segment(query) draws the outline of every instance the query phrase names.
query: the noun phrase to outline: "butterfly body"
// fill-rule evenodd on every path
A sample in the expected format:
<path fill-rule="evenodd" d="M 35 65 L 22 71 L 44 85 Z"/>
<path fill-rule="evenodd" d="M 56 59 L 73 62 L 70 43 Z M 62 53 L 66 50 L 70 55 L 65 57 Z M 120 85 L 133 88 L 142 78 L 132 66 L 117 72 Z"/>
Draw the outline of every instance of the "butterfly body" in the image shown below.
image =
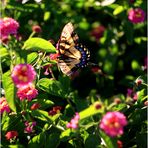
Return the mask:
<path fill-rule="evenodd" d="M 80 68 L 86 67 L 89 61 L 90 57 L 90 53 L 88 49 L 83 45 L 80 42 L 79 44 L 79 39 L 78 35 L 74 32 L 74 28 L 72 24 L 73 23 L 70 23 L 66 24 L 62 31 L 60 39 L 58 43 L 57 48 L 59 52 L 60 56 L 58 61 L 58 65 L 63 73 L 69 76 L 71 75 Z"/>

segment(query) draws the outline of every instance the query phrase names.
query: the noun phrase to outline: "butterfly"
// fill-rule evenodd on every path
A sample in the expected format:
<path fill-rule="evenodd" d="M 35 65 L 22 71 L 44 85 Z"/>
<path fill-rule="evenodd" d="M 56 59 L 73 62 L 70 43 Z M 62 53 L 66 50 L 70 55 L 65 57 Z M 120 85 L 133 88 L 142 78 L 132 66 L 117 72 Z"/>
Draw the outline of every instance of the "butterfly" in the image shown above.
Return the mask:
<path fill-rule="evenodd" d="M 68 76 L 70 76 L 80 68 L 86 67 L 88 65 L 90 58 L 90 52 L 83 44 L 79 42 L 79 38 L 77 34 L 74 32 L 74 28 L 71 22 L 68 22 L 64 27 L 62 31 L 61 36 L 58 42 L 57 47 L 57 48 L 59 52 L 60 56 L 58 60 L 58 65 L 62 72 Z"/>

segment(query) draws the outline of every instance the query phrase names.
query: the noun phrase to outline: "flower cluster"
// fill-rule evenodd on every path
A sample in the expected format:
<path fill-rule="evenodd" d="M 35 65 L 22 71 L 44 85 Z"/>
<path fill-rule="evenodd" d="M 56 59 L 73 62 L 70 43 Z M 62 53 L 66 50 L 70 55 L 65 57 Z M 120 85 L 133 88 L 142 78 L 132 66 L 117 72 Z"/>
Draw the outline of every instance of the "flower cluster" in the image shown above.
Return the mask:
<path fill-rule="evenodd" d="M 125 116 L 123 116 L 125 115 L 119 112 L 109 112 L 105 114 L 100 123 L 100 128 L 108 135 L 112 137 L 119 136 L 117 135 L 122 135 L 123 133 L 123 128 L 126 124 L 127 126 L 127 121 Z"/>
<path fill-rule="evenodd" d="M 35 88 L 33 84 L 31 83 L 27 84 L 29 85 L 25 85 L 19 88 L 18 87 L 17 95 L 20 99 L 21 100 L 28 99 L 26 100 L 30 101 L 38 95 L 38 90 L 36 89 Z"/>
<path fill-rule="evenodd" d="M 26 129 L 25 127 L 24 132 L 29 134 L 34 132 L 33 129 L 35 125 L 36 127 L 36 122 L 30 122 L 26 121 L 25 123 Z"/>
<path fill-rule="evenodd" d="M 1 37 L 0 38 L 8 38 L 8 36 L 12 34 L 15 35 L 17 34 L 17 31 L 19 27 L 19 23 L 15 20 L 12 18 L 5 17 L 5 18 L 0 19 L 0 23 Z"/>
<path fill-rule="evenodd" d="M 51 110 L 47 113 L 51 116 L 55 115 L 56 114 L 61 112 L 59 111 L 63 108 L 60 106 L 56 106 L 51 109 L 53 110 Z"/>
<path fill-rule="evenodd" d="M 20 65 L 16 65 L 13 70 L 11 76 L 13 80 L 13 81 L 16 85 L 18 87 L 22 87 L 20 86 L 26 85 L 33 81 L 35 79 L 36 73 L 34 69 L 31 65 L 27 64 L 18 64 Z"/>
<path fill-rule="evenodd" d="M 73 117 L 69 123 L 67 123 L 66 127 L 72 129 L 77 129 L 78 127 L 79 120 L 80 118 L 79 113 L 76 112 L 74 117 Z"/>
<path fill-rule="evenodd" d="M 131 22 L 135 24 L 138 23 L 144 22 L 145 18 L 145 13 L 141 8 L 137 8 L 133 9 L 133 8 L 129 10 L 128 14 L 128 18 Z"/>
<path fill-rule="evenodd" d="M 16 131 L 10 131 L 6 133 L 5 136 L 7 140 L 10 140 L 16 138 L 18 136 L 18 132 Z"/>
<path fill-rule="evenodd" d="M 4 111 L 9 112 L 10 112 L 10 109 L 6 100 L 7 99 L 3 97 L 1 98 L 0 99 L 0 113 L 2 114 Z"/>

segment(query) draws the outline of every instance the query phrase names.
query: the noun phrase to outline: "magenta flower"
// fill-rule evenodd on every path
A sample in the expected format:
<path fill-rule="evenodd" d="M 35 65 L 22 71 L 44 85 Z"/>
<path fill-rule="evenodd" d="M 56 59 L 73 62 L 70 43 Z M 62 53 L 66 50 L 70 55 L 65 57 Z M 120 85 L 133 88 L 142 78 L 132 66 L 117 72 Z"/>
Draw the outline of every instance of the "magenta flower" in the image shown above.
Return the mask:
<path fill-rule="evenodd" d="M 26 121 L 25 124 L 26 128 L 25 126 L 24 132 L 29 134 L 34 132 L 34 130 L 33 129 L 35 125 L 36 127 L 36 122 L 30 122 Z"/>
<path fill-rule="evenodd" d="M 1 114 L 5 111 L 9 113 L 10 111 L 10 109 L 6 100 L 7 99 L 3 97 L 1 98 L 0 99 L 0 114 Z"/>
<path fill-rule="evenodd" d="M 18 64 L 20 65 L 16 65 L 13 70 L 11 76 L 13 80 L 13 81 L 16 85 L 18 87 L 22 87 L 20 86 L 26 85 L 33 81 L 35 79 L 36 73 L 34 69 L 31 65 L 27 64 Z"/>
<path fill-rule="evenodd" d="M 10 131 L 8 132 L 7 132 L 5 136 L 7 140 L 9 140 L 17 137 L 18 136 L 18 132 L 16 131 Z"/>
<path fill-rule="evenodd" d="M 125 115 L 119 112 L 109 112 L 105 114 L 100 123 L 100 128 L 108 135 L 112 137 L 119 136 L 117 135 L 122 135 L 123 133 L 123 128 L 126 124 L 127 126 L 127 121 L 125 116 L 123 116 Z"/>
<path fill-rule="evenodd" d="M 133 8 L 129 10 L 128 14 L 128 18 L 131 22 L 137 24 L 135 23 L 139 23 L 144 22 L 145 18 L 145 13 L 141 8 L 137 8 L 133 9 Z"/>
<path fill-rule="evenodd" d="M 17 31 L 19 27 L 19 23 L 15 20 L 12 18 L 4 17 L 6 18 L 0 19 L 0 26 L 1 34 L 1 38 L 6 37 L 7 37 L 11 34 L 15 35 L 16 33 L 17 35 Z"/>
<path fill-rule="evenodd" d="M 21 100 L 28 99 L 26 100 L 30 101 L 38 95 L 38 90 L 36 89 L 35 88 L 33 84 L 31 83 L 27 84 L 29 85 L 25 85 L 18 88 L 17 95 L 20 99 Z"/>
<path fill-rule="evenodd" d="M 69 123 L 67 123 L 66 127 L 72 129 L 77 129 L 78 127 L 79 120 L 80 118 L 79 113 L 76 113 L 74 117 L 74 119 L 73 117 Z"/>

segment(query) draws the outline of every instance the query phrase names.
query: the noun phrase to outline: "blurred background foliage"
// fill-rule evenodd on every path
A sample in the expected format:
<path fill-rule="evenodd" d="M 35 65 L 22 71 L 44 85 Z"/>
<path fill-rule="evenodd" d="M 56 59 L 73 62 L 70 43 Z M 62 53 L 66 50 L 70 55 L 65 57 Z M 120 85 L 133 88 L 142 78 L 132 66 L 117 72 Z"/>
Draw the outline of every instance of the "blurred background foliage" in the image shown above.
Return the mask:
<path fill-rule="evenodd" d="M 19 0 L 8 0 L 3 2 L 3 4 L 5 13 L 2 13 L 2 17 L 8 16 L 12 17 L 17 20 L 20 24 L 19 34 L 21 35 L 24 41 L 28 38 L 32 31 L 32 25 L 38 25 L 42 27 L 42 33 L 38 36 L 48 40 L 54 40 L 55 46 L 59 39 L 62 30 L 64 25 L 69 22 L 73 23 L 76 29 L 76 33 L 80 36 L 80 41 L 90 49 L 91 55 L 91 62 L 98 64 L 106 74 L 111 76 L 114 78 L 112 79 L 107 78 L 93 72 L 88 68 L 81 70 L 80 75 L 73 79 L 72 85 L 74 89 L 78 90 L 80 96 L 86 97 L 90 94 L 95 90 L 97 94 L 106 97 L 122 93 L 126 94 L 127 88 L 133 86 L 132 82 L 139 76 L 145 74 L 142 68 L 144 64 L 144 59 L 146 56 L 146 40 L 147 42 L 146 33 L 146 22 L 138 24 L 132 24 L 128 19 L 128 10 L 133 7 L 141 7 L 146 13 L 146 0 L 135 0 L 133 3 L 129 0 L 116 0 L 113 4 L 105 6 L 101 6 L 101 1 L 91 0 L 43 0 L 38 3 L 32 0 L 25 1 Z M 96 39 L 92 34 L 93 29 L 99 26 L 103 26 L 103 31 L 102 36 Z M 56 76 L 58 76 L 56 67 L 54 72 Z"/>

